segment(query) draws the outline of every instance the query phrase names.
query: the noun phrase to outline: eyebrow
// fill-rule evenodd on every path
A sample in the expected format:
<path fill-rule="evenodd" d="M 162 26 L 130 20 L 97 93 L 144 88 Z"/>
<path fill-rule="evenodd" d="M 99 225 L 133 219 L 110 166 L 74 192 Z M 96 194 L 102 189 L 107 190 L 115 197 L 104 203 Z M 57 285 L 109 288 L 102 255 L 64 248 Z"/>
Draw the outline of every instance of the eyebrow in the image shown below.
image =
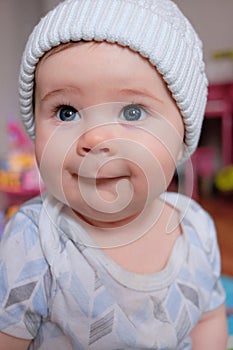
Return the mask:
<path fill-rule="evenodd" d="M 80 91 L 80 89 L 76 87 L 65 87 L 67 88 L 63 88 L 51 91 L 44 95 L 40 100 L 42 102 L 46 102 L 49 98 L 53 97 L 57 97 L 55 96 L 70 92 L 75 92 Z"/>
<path fill-rule="evenodd" d="M 120 94 L 125 95 L 132 95 L 145 98 L 149 98 L 157 101 L 161 103 L 163 102 L 162 100 L 157 97 L 157 96 L 152 94 L 148 91 L 144 89 L 131 89 L 125 88 L 120 90 Z"/>

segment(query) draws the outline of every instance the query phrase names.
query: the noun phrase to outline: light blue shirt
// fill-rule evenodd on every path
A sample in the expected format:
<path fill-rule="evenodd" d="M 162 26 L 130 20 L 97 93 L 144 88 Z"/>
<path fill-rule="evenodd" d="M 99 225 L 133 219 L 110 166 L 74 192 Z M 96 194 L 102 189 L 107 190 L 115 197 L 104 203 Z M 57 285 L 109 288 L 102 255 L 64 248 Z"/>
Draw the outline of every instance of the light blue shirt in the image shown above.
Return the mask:
<path fill-rule="evenodd" d="M 92 248 L 86 243 L 90 239 L 84 229 L 65 213 L 63 205 L 55 199 L 47 194 L 42 198 L 38 197 L 25 204 L 7 225 L 0 246 L 0 330 L 13 336 L 33 340 L 29 349 L 52 350 L 87 350 L 136 349 L 187 350 L 192 348 L 189 335 L 204 312 L 214 309 L 224 303 L 225 295 L 219 279 L 220 275 L 220 259 L 215 229 L 212 219 L 198 204 L 184 196 L 166 193 L 166 200 L 177 207 L 182 218 L 181 225 L 183 234 L 177 239 L 166 267 L 161 272 L 145 275 L 136 274 L 125 270 L 105 255 L 101 249 Z"/>

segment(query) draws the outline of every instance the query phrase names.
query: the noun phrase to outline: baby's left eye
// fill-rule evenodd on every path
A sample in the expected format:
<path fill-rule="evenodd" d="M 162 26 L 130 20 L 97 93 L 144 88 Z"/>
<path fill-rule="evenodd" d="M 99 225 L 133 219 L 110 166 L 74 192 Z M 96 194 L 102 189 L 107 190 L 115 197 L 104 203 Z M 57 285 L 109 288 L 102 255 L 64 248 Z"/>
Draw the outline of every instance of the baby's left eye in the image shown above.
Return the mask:
<path fill-rule="evenodd" d="M 124 107 L 120 115 L 120 119 L 127 121 L 136 121 L 145 119 L 146 115 L 146 110 L 145 112 L 144 108 L 139 105 L 132 104 Z"/>

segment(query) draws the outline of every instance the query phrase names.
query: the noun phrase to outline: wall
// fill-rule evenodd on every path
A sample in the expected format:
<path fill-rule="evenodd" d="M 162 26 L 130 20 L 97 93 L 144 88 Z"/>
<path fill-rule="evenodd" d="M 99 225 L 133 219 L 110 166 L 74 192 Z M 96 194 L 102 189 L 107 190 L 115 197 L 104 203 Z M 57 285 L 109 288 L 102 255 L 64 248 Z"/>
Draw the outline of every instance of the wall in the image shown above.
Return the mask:
<path fill-rule="evenodd" d="M 207 73 L 210 81 L 216 81 L 233 80 L 233 61 L 225 60 L 217 61 L 213 59 L 213 53 L 217 50 L 233 50 L 233 0 L 176 0 L 175 1 L 180 8 L 190 20 L 196 29 L 203 43 L 205 63 L 206 62 Z"/>
<path fill-rule="evenodd" d="M 17 118 L 19 113 L 18 102 L 18 93 L 17 89 L 18 85 L 18 74 L 21 55 L 28 35 L 35 23 L 41 15 L 41 5 L 39 0 L 0 0 L 0 43 L 1 47 L 0 54 L 0 109 L 1 113 L 0 122 L 0 142 L 1 140 L 0 155 L 2 155 L 6 150 L 6 132 L 5 126 L 7 119 L 13 118 Z"/>
<path fill-rule="evenodd" d="M 0 42 L 1 46 L 0 57 L 0 108 L 1 112 L 0 125 L 0 139 L 1 143 L 0 152 L 0 156 L 6 149 L 6 138 L 5 125 L 7 118 L 18 117 L 18 95 L 17 90 L 19 63 L 26 39 L 32 28 L 42 15 L 61 1 L 59 0 L 0 0 Z M 233 12 L 233 0 L 176 0 L 175 1 L 195 26 L 204 44 L 204 50 L 208 73 L 211 80 L 233 79 L 233 63 L 228 61 L 214 62 L 211 57 L 213 51 L 217 49 L 233 49 L 233 22 L 232 18 Z"/>
<path fill-rule="evenodd" d="M 49 11 L 49 10 L 53 8 L 62 1 L 60 0 L 42 0 L 43 8 L 43 12 L 45 13 Z"/>

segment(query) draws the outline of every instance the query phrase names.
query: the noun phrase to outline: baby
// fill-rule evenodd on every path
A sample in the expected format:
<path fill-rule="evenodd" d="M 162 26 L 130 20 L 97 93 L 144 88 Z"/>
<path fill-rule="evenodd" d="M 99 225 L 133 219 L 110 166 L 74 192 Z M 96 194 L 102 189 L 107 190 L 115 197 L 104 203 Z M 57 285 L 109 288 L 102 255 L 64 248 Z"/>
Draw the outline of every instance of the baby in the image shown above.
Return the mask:
<path fill-rule="evenodd" d="M 225 350 L 227 334 L 224 303 L 225 297 L 220 281 L 220 258 L 213 221 L 199 205 L 181 194 L 166 192 L 177 166 L 188 159 L 197 147 L 206 102 L 207 84 L 202 57 L 201 44 L 193 28 L 171 0 L 66 0 L 45 16 L 35 28 L 29 39 L 22 60 L 20 76 L 20 99 L 22 120 L 29 135 L 34 139 L 36 159 L 46 190 L 41 195 L 24 204 L 7 224 L 0 246 L 0 349 L 82 350 L 95 349 Z"/>

